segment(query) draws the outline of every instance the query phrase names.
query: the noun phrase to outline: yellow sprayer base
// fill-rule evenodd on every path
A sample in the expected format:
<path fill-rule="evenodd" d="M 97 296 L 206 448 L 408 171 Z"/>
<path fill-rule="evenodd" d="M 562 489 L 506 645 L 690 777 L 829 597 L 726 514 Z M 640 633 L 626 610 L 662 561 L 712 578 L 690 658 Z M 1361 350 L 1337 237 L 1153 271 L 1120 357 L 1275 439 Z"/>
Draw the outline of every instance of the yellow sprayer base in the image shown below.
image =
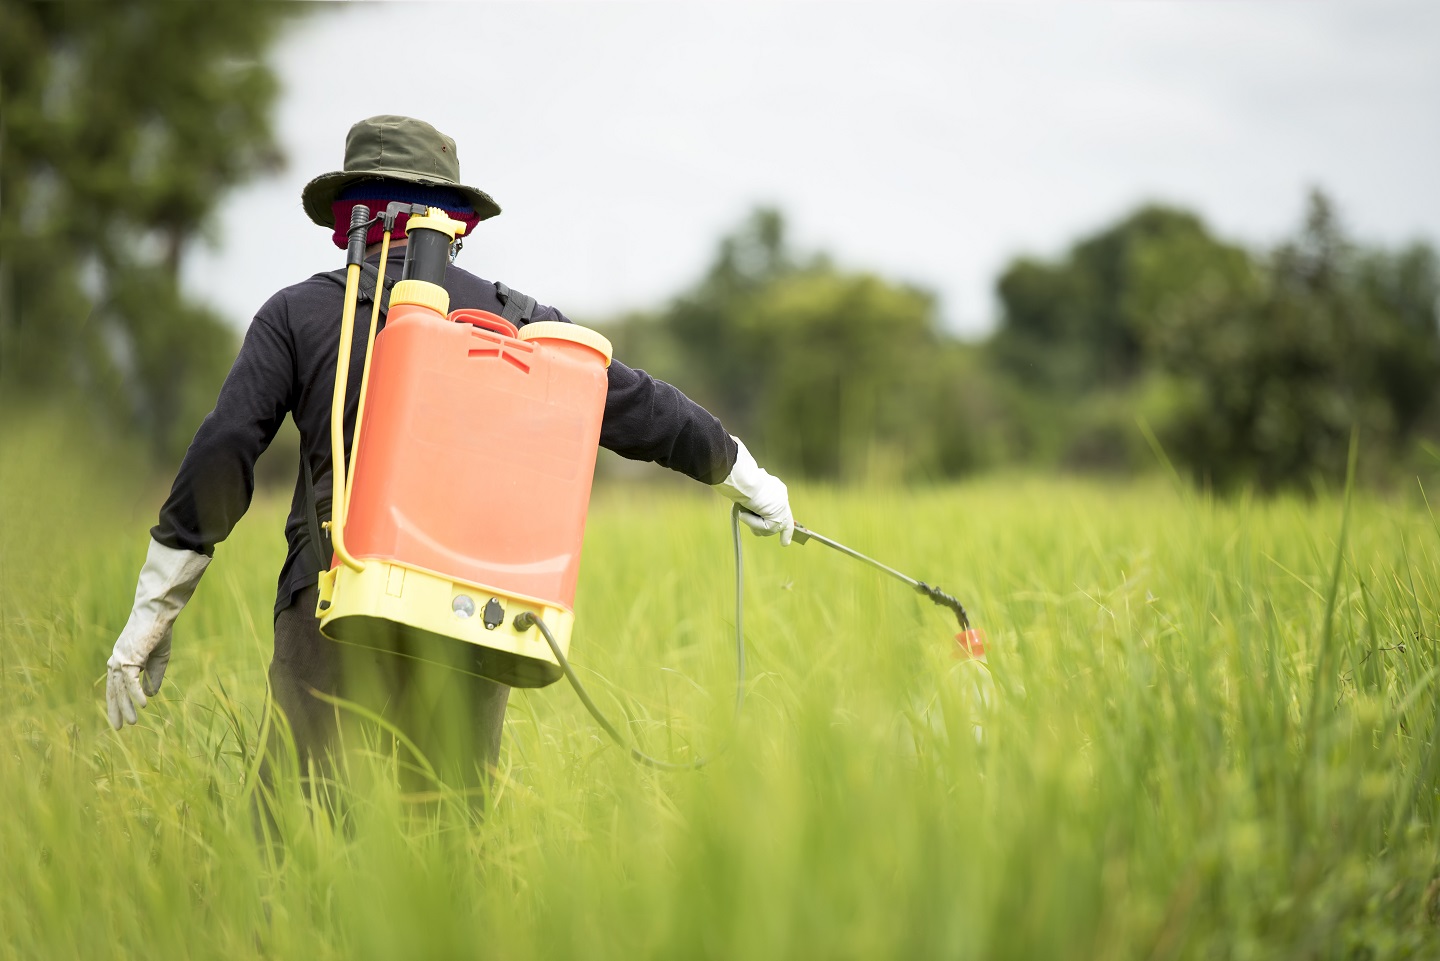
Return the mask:
<path fill-rule="evenodd" d="M 321 632 L 329 638 L 450 667 L 516 687 L 542 687 L 559 679 L 563 672 L 538 628 L 519 631 L 513 625 L 518 615 L 528 611 L 544 621 L 563 652 L 567 653 L 574 624 L 574 613 L 556 603 L 500 591 L 399 562 L 368 558 L 359 572 L 343 564 L 320 575 L 317 611 Z"/>

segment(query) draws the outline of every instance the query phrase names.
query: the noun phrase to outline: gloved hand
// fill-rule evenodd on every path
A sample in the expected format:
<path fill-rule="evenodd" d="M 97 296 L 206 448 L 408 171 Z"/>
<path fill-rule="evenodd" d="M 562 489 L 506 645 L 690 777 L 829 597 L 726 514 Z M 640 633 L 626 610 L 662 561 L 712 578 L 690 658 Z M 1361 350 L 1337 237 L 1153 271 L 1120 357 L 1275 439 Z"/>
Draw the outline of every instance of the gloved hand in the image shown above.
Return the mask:
<path fill-rule="evenodd" d="M 788 500 L 788 491 L 784 483 L 760 467 L 743 443 L 732 435 L 738 447 L 738 455 L 732 470 L 725 480 L 716 485 L 716 489 L 750 513 L 741 512 L 740 519 L 758 535 L 765 536 L 780 534 L 782 546 L 789 546 L 793 535 L 794 523 Z"/>
<path fill-rule="evenodd" d="M 145 563 L 139 575 L 132 611 L 108 662 L 106 697 L 108 717 L 113 729 L 120 730 L 122 723 L 137 724 L 136 707 L 145 708 L 148 698 L 159 691 L 171 652 L 171 630 L 174 620 L 189 600 L 211 559 L 195 552 L 165 547 L 152 539 Z"/>

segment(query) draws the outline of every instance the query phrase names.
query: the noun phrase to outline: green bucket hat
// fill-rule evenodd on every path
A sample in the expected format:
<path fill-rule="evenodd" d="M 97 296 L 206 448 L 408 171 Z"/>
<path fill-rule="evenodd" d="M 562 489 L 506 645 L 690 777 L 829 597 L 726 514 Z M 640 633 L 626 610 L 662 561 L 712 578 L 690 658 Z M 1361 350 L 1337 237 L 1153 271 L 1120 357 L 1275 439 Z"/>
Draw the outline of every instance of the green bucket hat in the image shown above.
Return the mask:
<path fill-rule="evenodd" d="M 343 170 L 325 174 L 310 181 L 301 192 L 304 211 L 315 224 L 329 228 L 335 227 L 331 205 L 343 189 L 358 182 L 379 178 L 394 179 L 429 186 L 443 186 L 460 191 L 470 202 L 481 221 L 499 214 L 502 209 L 487 193 L 460 183 L 458 154 L 455 141 L 424 121 L 397 115 L 378 115 L 354 124 L 347 134 Z"/>

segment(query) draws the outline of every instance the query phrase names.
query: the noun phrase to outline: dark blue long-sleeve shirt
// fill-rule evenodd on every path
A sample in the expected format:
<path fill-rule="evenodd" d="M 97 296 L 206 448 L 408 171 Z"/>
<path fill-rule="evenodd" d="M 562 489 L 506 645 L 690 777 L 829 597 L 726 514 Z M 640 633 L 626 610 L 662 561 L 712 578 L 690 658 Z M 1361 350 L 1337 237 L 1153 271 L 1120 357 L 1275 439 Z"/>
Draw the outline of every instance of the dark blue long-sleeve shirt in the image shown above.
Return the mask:
<path fill-rule="evenodd" d="M 298 591 L 316 582 L 318 573 L 310 543 L 304 476 L 307 466 L 314 480 L 318 518 L 328 519 L 331 484 L 330 418 L 344 288 L 322 273 L 272 295 L 255 316 L 211 413 L 204 419 L 182 462 L 151 536 L 166 546 L 211 555 L 248 508 L 254 491 L 254 465 L 289 414 L 300 431 L 302 458 L 285 532 L 289 550 L 279 577 L 276 612 L 285 609 Z M 718 420 L 671 385 L 612 360 L 600 444 L 627 458 L 652 461 L 709 484 L 726 478 L 737 456 L 735 444 Z M 502 313 L 494 284 L 451 265 L 445 283 L 453 309 L 473 308 Z M 346 450 L 352 439 L 370 310 L 358 309 L 344 417 Z M 556 309 L 538 305 L 530 321 L 570 321 Z M 392 251 L 386 273 L 392 280 L 400 277 L 404 248 Z"/>

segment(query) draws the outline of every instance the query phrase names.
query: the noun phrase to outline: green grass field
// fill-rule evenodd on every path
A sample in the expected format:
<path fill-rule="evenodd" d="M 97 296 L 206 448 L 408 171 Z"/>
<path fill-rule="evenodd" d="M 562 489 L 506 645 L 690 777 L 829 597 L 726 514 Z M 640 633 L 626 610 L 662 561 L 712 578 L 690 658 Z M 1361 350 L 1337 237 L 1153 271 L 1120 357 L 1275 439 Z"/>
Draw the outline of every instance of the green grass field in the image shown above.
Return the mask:
<path fill-rule="evenodd" d="M 464 804 L 402 796 L 389 759 L 356 757 L 343 829 L 290 793 L 283 813 L 292 838 L 281 861 L 254 840 L 247 799 L 265 707 L 274 578 L 283 553 L 280 500 L 262 496 L 225 545 L 177 627 L 171 671 L 140 725 L 116 735 L 103 719 L 103 664 L 127 612 L 161 489 L 139 481 L 124 454 L 66 452 L 43 421 L 7 428 L 0 450 L 4 606 L 0 691 L 0 948 L 9 957 L 556 958 L 1440 958 L 1440 697 L 1440 528 L 1418 489 L 1386 498 L 1341 496 L 1216 503 L 1161 482 L 1117 484 L 1008 478 L 928 491 L 795 489 L 796 513 L 809 525 L 959 595 L 989 636 L 993 685 L 952 653 L 953 619 L 895 583 L 817 545 L 785 549 L 746 535 L 748 696 L 738 731 L 730 723 L 733 618 L 728 515 L 719 497 L 607 489 L 597 494 L 588 529 L 572 657 L 598 698 L 649 751 L 681 759 L 729 741 L 729 752 L 697 774 L 639 768 L 607 740 L 564 684 L 512 697 L 497 795 L 483 824 L 466 820 Z"/>

